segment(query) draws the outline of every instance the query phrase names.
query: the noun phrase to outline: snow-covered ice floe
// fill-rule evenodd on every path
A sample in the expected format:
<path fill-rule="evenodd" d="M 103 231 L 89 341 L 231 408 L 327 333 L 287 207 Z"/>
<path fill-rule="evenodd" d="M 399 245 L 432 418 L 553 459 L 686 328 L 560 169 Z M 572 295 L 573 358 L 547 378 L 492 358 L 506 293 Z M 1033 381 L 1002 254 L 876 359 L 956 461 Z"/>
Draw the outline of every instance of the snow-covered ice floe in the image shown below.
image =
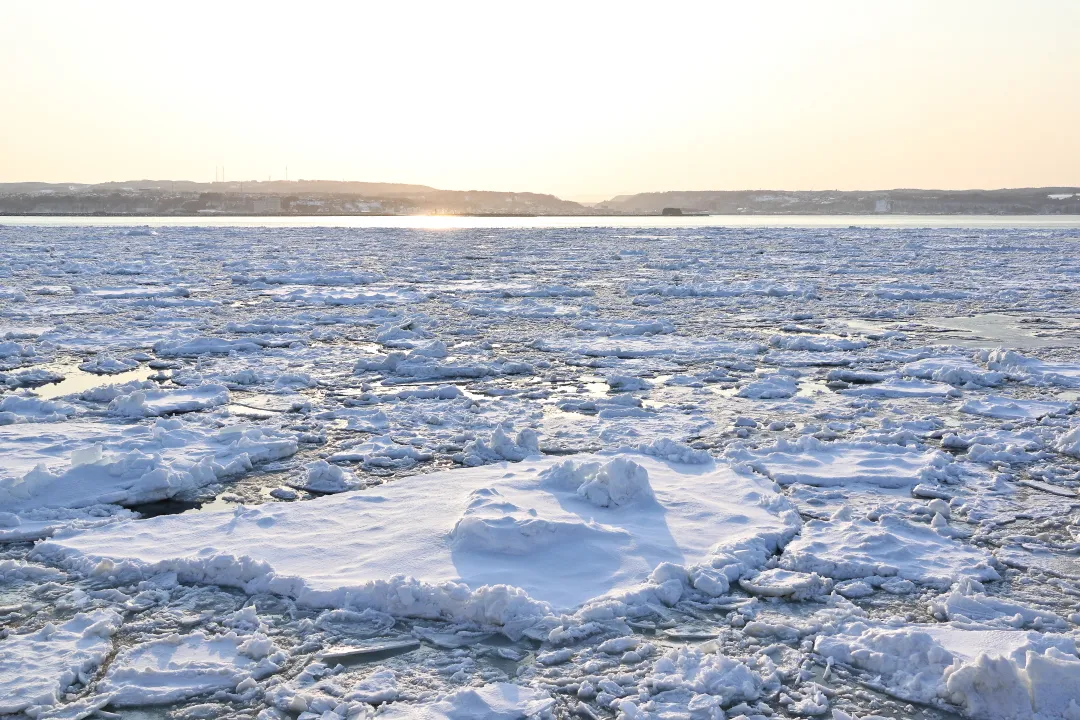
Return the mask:
<path fill-rule="evenodd" d="M 38 546 L 37 555 L 89 571 L 104 561 L 116 572 L 148 577 L 161 572 L 178 572 L 183 579 L 241 587 L 248 592 L 283 592 L 314 608 L 359 605 L 400 615 L 455 618 L 502 625 L 578 607 L 599 597 L 633 597 L 635 593 L 677 600 L 685 584 L 719 596 L 744 573 L 761 566 L 798 531 L 798 514 L 769 482 L 715 463 L 685 465 L 636 454 L 577 457 L 565 460 L 530 458 L 515 466 L 502 464 L 403 479 L 389 485 L 293 505 L 272 505 L 187 517 L 162 517 L 59 537 Z"/>
<path fill-rule="evenodd" d="M 1080 656 L 1075 638 L 1064 635 L 1013 630 L 965 629 L 940 625 L 886 625 L 856 621 L 841 627 L 837 633 L 818 637 L 814 650 L 831 660 L 866 670 L 880 677 L 886 689 L 902 699 L 926 703 L 940 698 L 962 709 L 967 716 L 997 720 L 1041 720 L 1045 718 L 1069 719 L 1080 716 Z"/>
<path fill-rule="evenodd" d="M 297 451 L 297 441 L 293 435 L 256 427 L 237 425 L 216 429 L 178 419 L 158 419 L 151 425 L 117 426 L 93 422 L 67 421 L 42 424 L 20 424 L 0 427 L 0 449 L 6 461 L 0 469 L 0 539 L 18 539 L 44 536 L 73 521 L 123 517 L 103 505 L 133 505 L 166 499 L 211 483 L 250 471 L 255 463 L 288 457 Z"/>

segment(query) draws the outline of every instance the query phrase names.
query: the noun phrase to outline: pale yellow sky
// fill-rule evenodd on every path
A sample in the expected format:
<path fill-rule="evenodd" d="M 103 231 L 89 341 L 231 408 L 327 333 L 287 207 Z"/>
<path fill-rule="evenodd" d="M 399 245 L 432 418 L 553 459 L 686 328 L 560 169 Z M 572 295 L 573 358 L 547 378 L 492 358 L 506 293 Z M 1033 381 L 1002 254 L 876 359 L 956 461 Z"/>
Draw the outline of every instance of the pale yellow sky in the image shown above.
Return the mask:
<path fill-rule="evenodd" d="M 863 189 L 904 187 L 981 188 L 1080 184 L 1080 2 L 1073 0 L 890 2 L 457 2 L 159 2 L 0 0 L 0 182 L 29 180 L 89 182 L 146 178 L 210 180 L 221 165 L 230 179 L 293 178 L 410 182 L 452 189 L 532 190 L 581 200 L 663 189 Z"/>

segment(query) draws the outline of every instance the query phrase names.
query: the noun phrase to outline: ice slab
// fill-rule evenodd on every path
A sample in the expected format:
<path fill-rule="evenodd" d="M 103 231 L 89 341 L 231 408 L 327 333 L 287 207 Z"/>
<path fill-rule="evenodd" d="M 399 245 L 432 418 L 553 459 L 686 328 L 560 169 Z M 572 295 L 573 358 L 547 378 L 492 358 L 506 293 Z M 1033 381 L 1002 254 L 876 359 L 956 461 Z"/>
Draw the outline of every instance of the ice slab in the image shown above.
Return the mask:
<path fill-rule="evenodd" d="M 995 418 L 1019 420 L 1036 420 L 1046 416 L 1060 416 L 1068 414 L 1075 408 L 1075 404 L 1070 402 L 1052 401 L 1029 399 L 1021 399 L 1002 396 L 989 395 L 968 400 L 960 406 L 959 411 L 970 414 Z"/>
<path fill-rule="evenodd" d="M 781 485 L 788 485 L 797 483 L 822 487 L 845 486 L 860 484 L 889 488 L 907 487 L 940 478 L 950 460 L 940 452 L 916 447 L 870 442 L 848 441 L 822 442 L 811 436 L 803 436 L 794 442 L 782 440 L 775 445 L 757 450 L 733 449 L 726 455 L 731 459 L 744 462 Z"/>
<path fill-rule="evenodd" d="M 982 351 L 976 356 L 980 361 L 986 364 L 989 369 L 1003 371 L 1013 376 L 1029 379 L 1034 382 L 1073 388 L 1080 388 L 1080 362 L 1054 362 L 1044 361 L 1010 350 L 999 349 L 991 351 Z"/>
<path fill-rule="evenodd" d="M 828 520 L 811 520 L 804 525 L 799 536 L 788 544 L 780 558 L 780 566 L 786 569 L 808 573 L 813 572 L 838 580 L 876 576 L 896 577 L 945 589 L 963 577 L 981 581 L 1000 579 L 989 554 L 980 548 L 968 545 L 936 532 L 932 527 L 887 514 L 876 521 L 865 518 L 853 518 L 850 508 L 846 506 Z"/>
<path fill-rule="evenodd" d="M 117 707 L 172 704 L 181 700 L 219 690 L 230 690 L 247 678 L 261 679 L 279 670 L 288 658 L 264 635 L 241 636 L 231 632 L 221 636 L 209 636 L 201 631 L 184 636 L 174 635 L 122 650 L 112 662 L 107 673 L 98 686 L 98 692 L 111 695 L 110 705 Z"/>
<path fill-rule="evenodd" d="M 164 415 L 193 412 L 227 404 L 230 398 L 229 390 L 226 386 L 218 384 L 205 384 L 194 387 L 171 390 L 139 390 L 129 394 L 120 396 L 111 401 L 108 407 L 109 414 L 125 417 L 156 417 Z"/>
<path fill-rule="evenodd" d="M 17 515 L 46 508 L 78 508 L 101 504 L 133 504 L 159 500 L 250 470 L 254 463 L 288 457 L 298 451 L 295 435 L 244 425 L 216 428 L 174 418 L 156 420 L 152 425 L 117 425 L 104 422 L 69 421 L 37 424 L 19 424 L 0 427 L 0 455 L 5 459 L 0 471 L 0 508 Z"/>

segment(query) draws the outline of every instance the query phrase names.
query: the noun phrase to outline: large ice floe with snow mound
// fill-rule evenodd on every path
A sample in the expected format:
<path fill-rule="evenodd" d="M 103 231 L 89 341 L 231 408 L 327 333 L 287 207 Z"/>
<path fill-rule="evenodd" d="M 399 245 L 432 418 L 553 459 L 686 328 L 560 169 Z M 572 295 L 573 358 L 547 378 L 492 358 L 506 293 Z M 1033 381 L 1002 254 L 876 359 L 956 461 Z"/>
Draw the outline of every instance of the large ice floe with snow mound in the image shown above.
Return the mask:
<path fill-rule="evenodd" d="M 799 530 L 798 514 L 770 481 L 712 461 L 691 464 L 667 462 L 638 452 L 557 459 L 533 457 L 515 465 L 500 464 L 406 478 L 384 486 L 291 505 L 272 505 L 181 517 L 162 517 L 58 537 L 37 547 L 39 556 L 88 571 L 107 566 L 111 575 L 149 576 L 176 571 L 184 579 L 240 587 L 249 592 L 278 592 L 315 607 L 361 606 L 405 616 L 448 617 L 506 626 L 604 598 L 633 602 L 677 601 L 685 587 L 718 596 L 745 573 L 760 567 Z"/>

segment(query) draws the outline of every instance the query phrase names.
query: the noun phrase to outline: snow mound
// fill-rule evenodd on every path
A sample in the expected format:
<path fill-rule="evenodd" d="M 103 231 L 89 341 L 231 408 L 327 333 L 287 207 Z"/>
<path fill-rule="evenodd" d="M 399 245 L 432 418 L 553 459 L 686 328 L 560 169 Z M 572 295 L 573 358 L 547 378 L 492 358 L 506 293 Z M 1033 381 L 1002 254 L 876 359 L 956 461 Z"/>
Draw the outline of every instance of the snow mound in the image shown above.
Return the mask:
<path fill-rule="evenodd" d="M 595 462 L 580 463 L 568 460 L 541 473 L 541 482 L 558 488 L 572 490 L 598 507 L 623 506 L 635 501 L 653 500 L 653 496 L 648 477 L 648 472 L 643 466 L 625 457 L 619 457 L 605 463 Z"/>
<path fill-rule="evenodd" d="M 677 599 L 686 583 L 717 596 L 744 574 L 758 568 L 797 531 L 799 520 L 794 508 L 767 480 L 717 464 L 679 465 L 637 454 L 575 457 L 573 465 L 608 465 L 608 474 L 648 480 L 654 500 L 599 507 L 574 489 L 554 487 L 540 476 L 562 462 L 546 459 L 439 472 L 300 503 L 272 504 L 225 513 L 163 516 L 65 536 L 38 545 L 35 554 L 91 571 L 105 560 L 114 575 L 136 578 L 174 570 L 182 579 L 240 587 L 250 593 L 278 592 L 313 607 L 370 608 L 398 616 L 439 617 L 503 625 L 548 616 L 551 607 L 573 608 L 593 599 L 639 591 Z"/>

